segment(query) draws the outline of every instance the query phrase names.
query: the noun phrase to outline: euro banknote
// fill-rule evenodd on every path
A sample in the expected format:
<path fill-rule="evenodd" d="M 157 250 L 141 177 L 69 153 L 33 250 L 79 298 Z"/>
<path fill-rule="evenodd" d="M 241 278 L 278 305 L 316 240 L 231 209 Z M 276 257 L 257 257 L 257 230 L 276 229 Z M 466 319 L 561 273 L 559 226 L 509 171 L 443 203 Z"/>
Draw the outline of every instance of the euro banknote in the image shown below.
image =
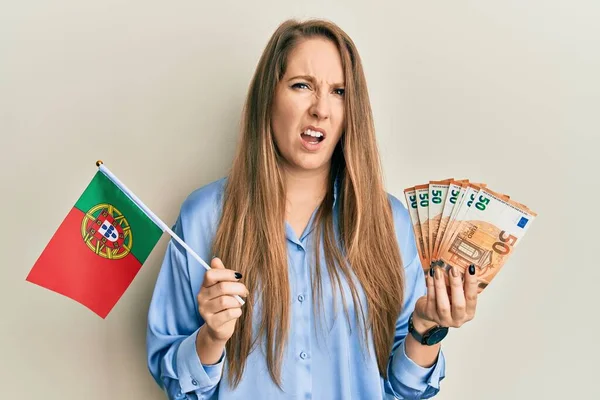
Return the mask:
<path fill-rule="evenodd" d="M 473 183 L 466 179 L 460 180 L 446 179 L 408 188 L 404 191 L 418 251 L 424 271 L 428 273 L 431 267 L 439 267 L 444 271 L 447 284 L 450 268 L 454 267 L 464 274 L 471 264 L 475 266 L 479 292 L 484 290 L 507 262 L 537 216 L 534 211 L 505 194 L 492 190 L 484 183 Z"/>

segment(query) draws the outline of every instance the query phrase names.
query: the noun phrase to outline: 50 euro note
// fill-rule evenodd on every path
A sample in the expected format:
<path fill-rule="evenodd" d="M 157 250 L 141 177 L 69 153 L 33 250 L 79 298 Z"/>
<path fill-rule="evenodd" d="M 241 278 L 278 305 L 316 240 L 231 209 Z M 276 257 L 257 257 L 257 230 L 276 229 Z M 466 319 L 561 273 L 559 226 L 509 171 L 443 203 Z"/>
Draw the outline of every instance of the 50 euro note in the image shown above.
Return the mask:
<path fill-rule="evenodd" d="M 438 234 L 440 223 L 445 201 L 448 193 L 449 185 L 454 179 L 451 178 L 439 181 L 430 181 L 428 187 L 429 206 L 428 209 L 428 245 L 429 243 L 428 251 L 432 260 L 435 259 L 435 254 L 434 249 Z"/>
<path fill-rule="evenodd" d="M 473 183 L 468 183 L 461 191 L 461 196 L 458 202 L 453 209 L 441 242 L 440 245 L 440 249 L 444 248 L 451 239 L 454 233 L 460 224 L 464 216 L 475 199 L 476 194 L 477 194 L 483 186 Z M 439 259 L 439 251 L 436 258 Z"/>
<path fill-rule="evenodd" d="M 417 204 L 417 211 L 420 223 L 422 237 L 424 244 L 424 252 L 426 264 L 421 264 L 424 266 L 429 266 L 431 261 L 430 245 L 429 238 L 429 184 L 425 184 L 414 186 Z"/>
<path fill-rule="evenodd" d="M 442 206 L 442 211 L 439 217 L 439 223 L 434 223 L 438 225 L 437 230 L 432 248 L 432 259 L 436 260 L 440 243 L 443 237 L 451 215 L 456 203 L 459 202 L 464 194 L 464 191 L 460 192 L 468 184 L 468 179 L 459 181 L 451 180 L 448 185 Z M 437 219 L 437 216 L 433 215 L 433 219 Z"/>
<path fill-rule="evenodd" d="M 417 198 L 416 192 L 414 187 L 404 189 L 404 192 L 411 221 L 414 235 L 417 246 L 417 248 L 422 266 L 429 265 L 426 252 L 424 238 L 422 234 L 420 221 L 418 213 Z"/>
<path fill-rule="evenodd" d="M 458 268 L 461 273 L 465 273 L 470 264 L 475 264 L 479 293 L 486 288 L 501 269 L 516 247 L 522 240 L 537 214 L 526 207 L 510 199 L 506 196 L 486 188 L 481 188 L 473 198 L 469 197 L 464 206 L 465 212 L 457 213 L 455 222 L 456 228 L 449 236 L 448 240 L 440 247 L 439 259 L 434 262 L 445 269 L 447 278 L 447 273 L 451 266 Z"/>

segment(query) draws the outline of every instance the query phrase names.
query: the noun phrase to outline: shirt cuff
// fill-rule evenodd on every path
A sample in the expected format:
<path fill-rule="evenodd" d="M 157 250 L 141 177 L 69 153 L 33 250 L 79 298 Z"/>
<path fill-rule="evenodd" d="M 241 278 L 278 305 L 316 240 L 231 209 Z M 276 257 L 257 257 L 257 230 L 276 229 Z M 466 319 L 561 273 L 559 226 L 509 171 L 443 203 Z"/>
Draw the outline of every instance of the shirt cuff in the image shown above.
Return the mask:
<path fill-rule="evenodd" d="M 220 381 L 222 372 L 225 355 L 225 350 L 216 364 L 206 365 L 202 364 L 197 353 L 196 346 L 196 340 L 199 329 L 182 341 L 177 351 L 177 373 L 179 377 L 179 383 L 183 392 L 188 393 L 193 392 L 198 390 L 205 391 L 217 385 Z"/>
<path fill-rule="evenodd" d="M 405 344 L 406 340 L 403 340 L 401 345 L 396 351 L 393 357 L 391 370 L 394 374 L 394 378 L 401 382 L 403 386 L 425 393 L 433 391 L 435 392 L 439 391 L 440 385 L 440 381 L 444 378 L 445 368 L 445 357 L 440 347 L 436 363 L 430 367 L 423 367 L 417 364 L 407 356 L 405 349 Z"/>

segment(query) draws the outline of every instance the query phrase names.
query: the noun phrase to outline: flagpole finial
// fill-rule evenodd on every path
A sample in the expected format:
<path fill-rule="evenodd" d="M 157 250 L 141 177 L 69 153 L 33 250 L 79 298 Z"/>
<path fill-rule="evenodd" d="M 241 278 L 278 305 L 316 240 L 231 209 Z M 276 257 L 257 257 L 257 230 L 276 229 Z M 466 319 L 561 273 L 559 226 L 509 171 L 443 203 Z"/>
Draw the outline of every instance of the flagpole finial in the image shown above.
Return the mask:
<path fill-rule="evenodd" d="M 98 167 L 103 164 L 103 161 L 101 160 L 97 160 L 96 162 L 96 166 Z"/>

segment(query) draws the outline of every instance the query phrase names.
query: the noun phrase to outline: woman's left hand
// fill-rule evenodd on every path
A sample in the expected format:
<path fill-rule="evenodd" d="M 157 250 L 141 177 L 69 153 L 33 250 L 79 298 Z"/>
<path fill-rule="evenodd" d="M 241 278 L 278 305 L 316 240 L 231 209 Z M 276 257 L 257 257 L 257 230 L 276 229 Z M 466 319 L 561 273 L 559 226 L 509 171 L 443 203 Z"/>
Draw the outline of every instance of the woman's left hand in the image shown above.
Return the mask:
<path fill-rule="evenodd" d="M 471 265 L 465 272 L 464 277 L 457 268 L 451 266 L 448 276 L 450 287 L 450 297 L 449 297 L 443 270 L 439 267 L 432 267 L 434 278 L 428 273 L 426 277 L 427 285 L 427 295 L 417 299 L 413 318 L 415 326 L 419 325 L 425 329 L 436 325 L 457 328 L 474 318 L 475 314 L 478 295 L 478 284 L 475 272 L 475 266 Z"/>

